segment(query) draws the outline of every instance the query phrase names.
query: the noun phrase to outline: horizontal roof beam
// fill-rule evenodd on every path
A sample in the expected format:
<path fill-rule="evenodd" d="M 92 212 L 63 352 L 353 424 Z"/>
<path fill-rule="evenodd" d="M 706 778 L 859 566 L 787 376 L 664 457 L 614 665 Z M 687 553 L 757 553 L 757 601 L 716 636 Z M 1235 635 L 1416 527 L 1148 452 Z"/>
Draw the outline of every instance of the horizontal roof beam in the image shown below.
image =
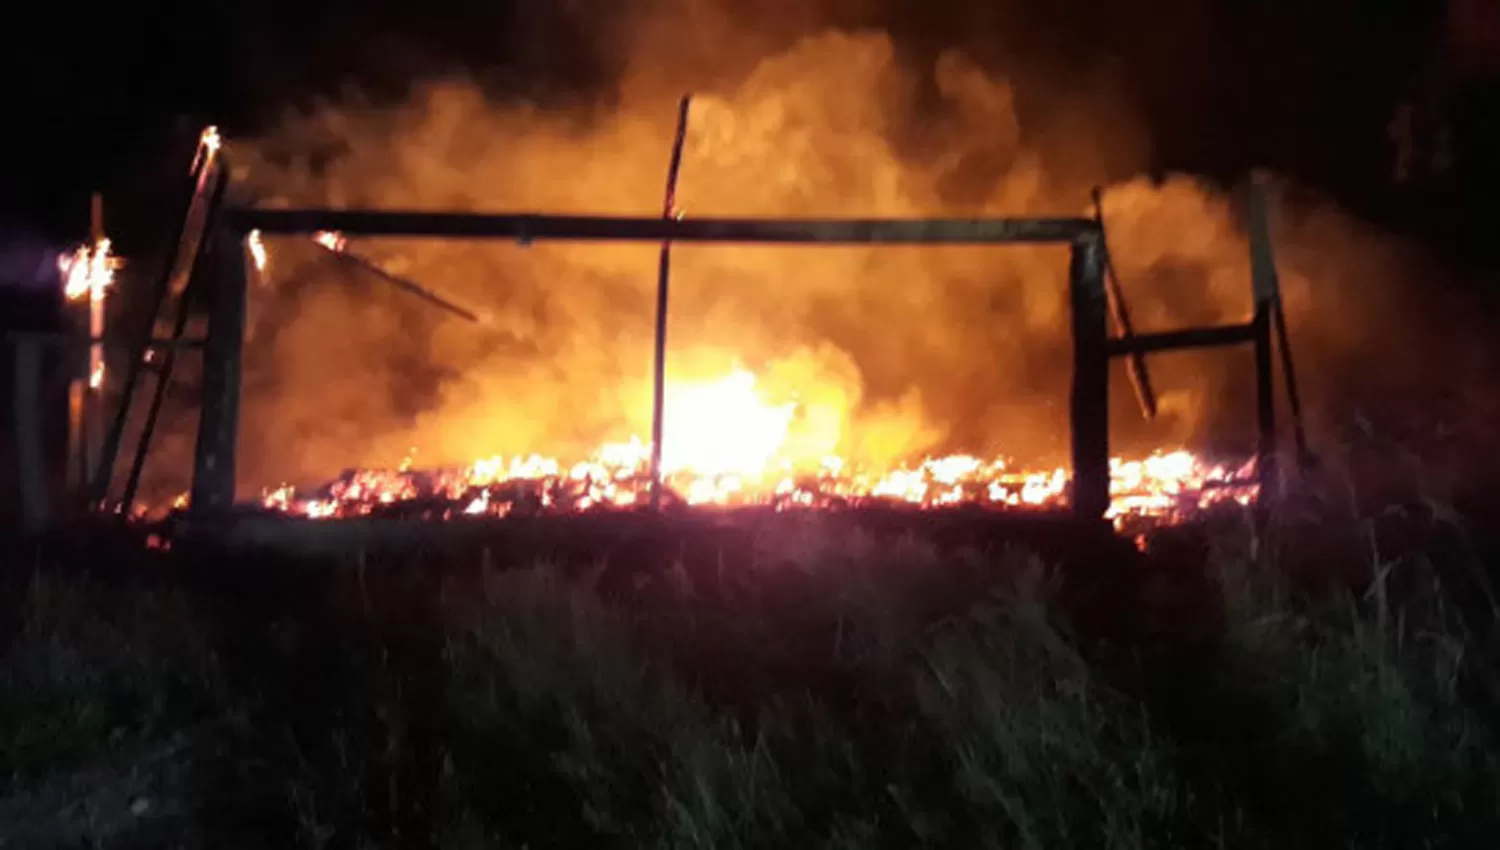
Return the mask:
<path fill-rule="evenodd" d="M 744 243 L 781 244 L 948 244 L 1067 243 L 1099 232 L 1098 223 L 1088 218 L 956 219 L 861 219 L 661 218 L 532 214 L 478 214 L 443 212 L 263 209 L 232 209 L 229 222 L 242 232 L 257 230 L 266 235 L 307 235 L 332 230 L 347 236 L 480 239 L 497 238 L 526 243 L 545 240 Z"/>
<path fill-rule="evenodd" d="M 1106 351 L 1110 357 L 1115 357 L 1247 344 L 1255 342 L 1255 324 L 1249 323 L 1237 325 L 1193 328 L 1189 329 L 1112 338 L 1106 341 Z"/>

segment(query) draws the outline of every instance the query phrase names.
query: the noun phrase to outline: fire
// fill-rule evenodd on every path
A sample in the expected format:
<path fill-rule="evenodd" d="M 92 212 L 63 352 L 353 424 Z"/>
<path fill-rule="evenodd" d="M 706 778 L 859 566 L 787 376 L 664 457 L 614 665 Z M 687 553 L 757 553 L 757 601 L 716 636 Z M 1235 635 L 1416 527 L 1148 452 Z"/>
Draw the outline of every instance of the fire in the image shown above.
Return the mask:
<path fill-rule="evenodd" d="M 256 270 L 263 273 L 267 270 L 269 259 L 268 251 L 263 240 L 260 230 L 253 230 L 246 234 L 245 244 Z"/>
<path fill-rule="evenodd" d="M 262 233 L 258 230 L 251 230 L 245 236 L 245 247 L 257 272 L 264 273 L 269 268 L 270 254 Z M 324 231 L 315 234 L 311 237 L 312 241 L 330 251 L 341 254 L 347 247 L 347 240 L 341 233 Z"/>
<path fill-rule="evenodd" d="M 668 435 L 663 441 L 662 466 L 666 473 L 692 472 L 702 476 L 757 478 L 771 467 L 787 438 L 796 410 L 795 404 L 770 405 L 756 392 L 756 377 L 747 370 L 737 369 L 718 381 L 671 385 L 664 402 L 666 413 L 665 429 Z"/>
<path fill-rule="evenodd" d="M 92 244 L 80 246 L 70 253 L 59 256 L 58 267 L 63 276 L 65 297 L 71 301 L 89 300 L 93 301 L 103 299 L 104 291 L 114 283 L 114 272 L 118 265 L 112 253 L 111 241 L 106 238 Z"/>
<path fill-rule="evenodd" d="M 676 503 L 700 506 L 766 506 L 788 509 L 886 504 L 926 509 L 966 505 L 997 510 L 1061 508 L 1067 504 L 1069 475 L 1065 468 L 1021 469 L 1008 460 L 959 455 L 937 457 L 883 471 L 856 468 L 840 456 L 798 457 L 789 450 L 798 404 L 771 402 L 760 393 L 754 373 L 738 367 L 720 379 L 669 384 L 665 401 L 663 481 Z M 541 455 L 491 456 L 458 468 L 418 471 L 409 457 L 396 470 L 354 469 L 318 491 L 304 494 L 287 485 L 266 493 L 260 501 L 265 508 L 314 519 L 400 513 L 440 517 L 504 516 L 519 511 L 580 511 L 645 506 L 650 494 L 650 445 L 636 436 L 624 441 L 603 444 L 588 457 L 571 463 Z M 1256 496 L 1252 465 L 1212 464 L 1184 449 L 1111 462 L 1112 520 L 1122 528 L 1139 521 L 1170 522 L 1222 501 L 1249 504 Z"/>
<path fill-rule="evenodd" d="M 338 252 L 344 251 L 347 245 L 347 240 L 341 233 L 324 231 L 315 234 L 312 238 L 316 242 L 331 251 Z"/>
<path fill-rule="evenodd" d="M 107 238 L 101 238 L 92 244 L 79 246 L 72 253 L 59 256 L 58 267 L 63 277 L 65 298 L 71 301 L 88 301 L 90 316 L 90 335 L 95 338 L 102 335 L 104 327 L 104 310 L 106 291 L 114 282 L 114 273 L 120 264 L 111 251 L 111 241 Z M 89 388 L 97 391 L 103 387 L 105 370 L 103 354 L 98 343 L 90 345 Z"/>
<path fill-rule="evenodd" d="M 219 153 L 223 143 L 221 134 L 216 126 L 210 125 L 201 132 L 195 157 L 190 169 L 190 173 L 197 173 L 200 169 L 213 161 Z"/>

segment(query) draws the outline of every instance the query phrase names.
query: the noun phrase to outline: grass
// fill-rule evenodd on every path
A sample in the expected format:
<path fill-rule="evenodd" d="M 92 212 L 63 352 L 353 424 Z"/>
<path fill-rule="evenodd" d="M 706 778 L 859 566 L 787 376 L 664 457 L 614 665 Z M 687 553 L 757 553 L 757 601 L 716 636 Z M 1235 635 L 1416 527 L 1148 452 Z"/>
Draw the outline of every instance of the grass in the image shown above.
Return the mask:
<path fill-rule="evenodd" d="M 910 536 L 892 539 L 812 519 L 757 542 L 746 569 L 715 563 L 665 563 L 625 585 L 540 562 L 515 570 L 497 553 L 466 573 L 368 552 L 349 570 L 258 563 L 258 573 L 171 554 L 122 554 L 116 569 L 53 548 L 20 565 L 0 674 L 0 845 L 28 847 L 814 847 L 1145 848 L 1150 847 L 1483 848 L 1500 832 L 1500 752 L 1495 746 L 1497 659 L 1485 598 L 1455 600 L 1455 576 L 1480 577 L 1483 565 L 1433 512 L 1364 516 L 1343 500 L 1321 499 L 1291 507 L 1266 531 L 1235 518 L 1163 537 L 1145 561 L 1057 568 L 1023 552 L 942 548 Z"/>

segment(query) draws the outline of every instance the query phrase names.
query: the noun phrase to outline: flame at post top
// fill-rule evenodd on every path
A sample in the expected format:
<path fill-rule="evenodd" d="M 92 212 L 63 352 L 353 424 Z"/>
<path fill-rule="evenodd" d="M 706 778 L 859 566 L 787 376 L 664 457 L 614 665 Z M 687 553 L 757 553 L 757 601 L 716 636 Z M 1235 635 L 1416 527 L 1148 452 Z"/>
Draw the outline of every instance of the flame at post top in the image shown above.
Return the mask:
<path fill-rule="evenodd" d="M 222 138 L 217 126 L 209 125 L 200 133 L 199 144 L 193 162 L 190 168 L 190 173 L 196 173 L 201 168 L 211 163 L 217 156 L 222 146 Z"/>
<path fill-rule="evenodd" d="M 58 267 L 63 277 L 65 297 L 71 301 L 102 299 L 104 292 L 114 282 L 114 272 L 120 265 L 112 253 L 111 241 L 105 237 L 93 244 L 83 245 L 59 257 Z"/>
<path fill-rule="evenodd" d="M 104 306 L 106 291 L 114 282 L 114 272 L 120 262 L 112 255 L 110 239 L 101 237 L 91 244 L 81 245 L 72 252 L 59 257 L 58 266 L 63 277 L 65 298 L 71 301 L 87 301 L 90 313 L 89 334 L 96 338 L 103 334 L 104 326 Z M 105 369 L 102 349 L 97 342 L 91 346 L 88 385 L 93 391 L 103 387 Z"/>

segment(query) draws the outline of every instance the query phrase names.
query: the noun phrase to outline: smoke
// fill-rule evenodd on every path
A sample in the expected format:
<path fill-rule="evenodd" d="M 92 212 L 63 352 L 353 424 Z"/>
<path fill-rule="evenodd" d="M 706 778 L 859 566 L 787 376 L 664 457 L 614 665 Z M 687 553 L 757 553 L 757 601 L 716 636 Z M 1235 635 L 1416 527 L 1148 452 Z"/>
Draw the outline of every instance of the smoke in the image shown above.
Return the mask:
<path fill-rule="evenodd" d="M 49 290 L 56 292 L 61 292 L 61 275 L 58 264 L 59 258 L 64 252 L 37 234 L 7 225 L 0 225 L 0 287 L 13 288 L 33 293 L 42 294 Z"/>
<path fill-rule="evenodd" d="M 1244 321 L 1250 310 L 1248 249 L 1232 198 L 1192 177 L 1115 179 L 1147 167 L 1148 133 L 1128 120 L 1128 102 L 1107 81 L 1061 85 L 1026 77 L 1026 91 L 1051 103 L 1045 120 L 1028 125 L 1017 106 L 1021 82 L 951 50 L 917 63 L 885 31 L 828 29 L 790 40 L 786 26 L 751 28 L 713 3 L 684 3 L 668 12 L 615 21 L 595 49 L 620 60 L 619 84 L 590 104 L 561 107 L 497 98 L 469 78 L 424 82 L 394 108 L 350 98 L 286 116 L 267 137 L 235 149 L 241 179 L 267 205 L 659 214 L 675 101 L 686 90 L 696 94 L 678 199 L 689 215 L 866 216 L 1082 214 L 1090 186 L 1104 184 L 1111 250 L 1140 331 Z M 256 290 L 242 438 L 245 486 L 323 477 L 344 466 L 396 463 L 416 446 L 419 465 L 526 451 L 577 456 L 605 440 L 648 434 L 655 247 L 510 244 L 355 239 L 351 249 L 486 316 L 479 327 L 438 312 L 293 240 L 273 240 L 267 286 Z M 674 250 L 669 376 L 714 378 L 738 363 L 754 370 L 768 394 L 802 404 L 794 437 L 809 454 L 833 450 L 873 464 L 954 449 L 1053 459 L 1065 451 L 1069 351 L 1065 248 L 785 248 L 682 246 Z M 1316 202 L 1278 210 L 1276 237 L 1293 338 L 1310 395 L 1359 370 L 1360 355 L 1411 306 L 1390 293 L 1405 261 L 1397 248 Z M 1113 434 L 1123 449 L 1212 439 L 1247 447 L 1253 385 L 1248 352 L 1159 356 L 1150 363 L 1164 406 L 1156 422 L 1141 422 L 1122 379 L 1116 381 Z"/>

